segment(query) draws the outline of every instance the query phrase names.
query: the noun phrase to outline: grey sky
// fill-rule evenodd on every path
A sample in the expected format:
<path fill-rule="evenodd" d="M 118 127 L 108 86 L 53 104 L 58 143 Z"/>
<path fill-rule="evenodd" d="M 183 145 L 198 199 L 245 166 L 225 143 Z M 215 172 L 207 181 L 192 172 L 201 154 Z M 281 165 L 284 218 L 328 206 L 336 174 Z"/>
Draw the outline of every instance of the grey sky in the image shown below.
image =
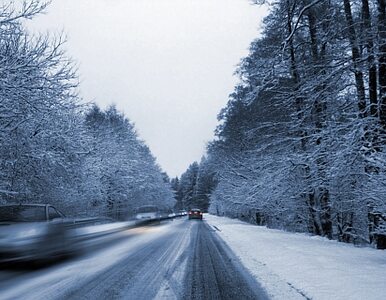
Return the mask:
<path fill-rule="evenodd" d="M 32 28 L 41 31 L 52 30 L 56 32 L 64 31 L 68 38 L 66 47 L 70 56 L 78 63 L 81 81 L 80 92 L 85 101 L 94 101 L 104 108 L 113 102 L 135 124 L 140 136 L 147 144 L 163 169 L 171 176 L 179 175 L 195 160 L 199 161 L 204 152 L 206 143 L 213 138 L 213 132 L 217 124 L 216 116 L 221 108 L 225 106 L 237 79 L 232 75 L 241 57 L 245 56 L 250 42 L 257 37 L 261 18 L 267 13 L 260 7 L 250 5 L 249 0 L 54 0 L 45 15 L 39 17 L 32 22 Z"/>

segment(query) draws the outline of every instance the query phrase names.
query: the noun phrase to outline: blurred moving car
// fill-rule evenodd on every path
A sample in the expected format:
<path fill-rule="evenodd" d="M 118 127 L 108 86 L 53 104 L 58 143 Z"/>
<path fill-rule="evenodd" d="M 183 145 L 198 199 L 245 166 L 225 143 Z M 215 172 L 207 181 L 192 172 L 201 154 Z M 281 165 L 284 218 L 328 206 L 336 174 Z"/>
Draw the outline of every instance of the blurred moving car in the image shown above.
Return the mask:
<path fill-rule="evenodd" d="M 189 219 L 201 219 L 202 221 L 203 217 L 203 214 L 200 209 L 190 209 L 188 213 Z"/>
<path fill-rule="evenodd" d="M 15 204 L 13 205 L 0 205 L 0 262 L 31 261 L 51 259 L 60 256 L 67 255 L 68 238 L 65 215 L 52 206 L 47 204 Z"/>
<path fill-rule="evenodd" d="M 157 206 L 151 205 L 146 205 L 138 208 L 136 210 L 135 220 L 139 222 L 144 221 L 160 221 L 161 217 L 161 213 L 159 208 Z"/>

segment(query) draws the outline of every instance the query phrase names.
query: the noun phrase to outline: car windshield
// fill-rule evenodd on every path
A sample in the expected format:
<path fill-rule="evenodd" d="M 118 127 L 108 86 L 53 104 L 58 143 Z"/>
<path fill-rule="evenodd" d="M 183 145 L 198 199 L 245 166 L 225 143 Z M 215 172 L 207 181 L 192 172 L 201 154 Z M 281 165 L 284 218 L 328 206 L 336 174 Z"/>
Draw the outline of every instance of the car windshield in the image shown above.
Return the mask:
<path fill-rule="evenodd" d="M 39 206 L 17 205 L 11 205 L 9 206 L 0 206 L 0 222 L 27 222 L 46 221 L 46 214 L 44 206 Z"/>

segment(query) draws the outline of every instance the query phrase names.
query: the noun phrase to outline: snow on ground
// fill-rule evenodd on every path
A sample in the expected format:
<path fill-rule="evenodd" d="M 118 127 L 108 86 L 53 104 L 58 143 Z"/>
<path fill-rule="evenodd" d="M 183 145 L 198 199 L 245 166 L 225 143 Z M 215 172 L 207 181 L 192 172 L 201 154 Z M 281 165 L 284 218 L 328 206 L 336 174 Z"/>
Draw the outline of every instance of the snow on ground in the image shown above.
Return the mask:
<path fill-rule="evenodd" d="M 334 299 L 367 300 L 380 300 L 386 299 L 386 251 L 369 248 L 360 248 L 350 244 L 345 244 L 319 237 L 310 236 L 305 234 L 286 232 L 253 225 L 237 220 L 205 214 L 204 219 L 211 225 L 240 259 L 244 265 L 262 285 L 273 299 L 297 299 L 330 300 Z"/>

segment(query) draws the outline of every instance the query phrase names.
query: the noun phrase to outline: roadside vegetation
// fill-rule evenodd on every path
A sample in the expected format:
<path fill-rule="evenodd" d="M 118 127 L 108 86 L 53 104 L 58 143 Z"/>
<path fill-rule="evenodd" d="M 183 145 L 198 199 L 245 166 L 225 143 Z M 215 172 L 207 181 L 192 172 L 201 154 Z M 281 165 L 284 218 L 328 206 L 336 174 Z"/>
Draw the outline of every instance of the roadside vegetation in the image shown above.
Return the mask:
<path fill-rule="evenodd" d="M 203 168 L 198 164 L 197 169 L 209 169 L 215 180 L 210 195 L 210 213 L 242 219 L 256 224 L 293 231 L 307 232 L 346 242 L 385 246 L 386 222 L 386 15 L 384 0 L 362 1 L 339 0 L 329 1 L 303 1 L 286 0 L 269 3 L 271 13 L 264 19 L 262 35 L 251 43 L 249 55 L 242 60 L 236 72 L 241 80 L 229 98 L 228 104 L 219 114 L 215 140 L 209 143 Z M 181 179 L 191 172 L 191 166 Z"/>
<path fill-rule="evenodd" d="M 123 219 L 132 214 L 135 207 L 147 204 L 154 204 L 162 208 L 172 207 L 174 203 L 172 191 L 169 184 L 147 146 L 139 138 L 132 123 L 113 106 L 104 110 L 93 104 L 86 104 L 78 95 L 78 80 L 74 64 L 63 51 L 64 40 L 62 36 L 46 35 L 33 36 L 26 30 L 26 24 L 45 11 L 48 3 L 37 0 L 24 1 L 3 1 L 0 5 L 0 197 L 0 204 L 11 203 L 50 203 L 68 214 L 108 216 L 117 219 Z"/>

